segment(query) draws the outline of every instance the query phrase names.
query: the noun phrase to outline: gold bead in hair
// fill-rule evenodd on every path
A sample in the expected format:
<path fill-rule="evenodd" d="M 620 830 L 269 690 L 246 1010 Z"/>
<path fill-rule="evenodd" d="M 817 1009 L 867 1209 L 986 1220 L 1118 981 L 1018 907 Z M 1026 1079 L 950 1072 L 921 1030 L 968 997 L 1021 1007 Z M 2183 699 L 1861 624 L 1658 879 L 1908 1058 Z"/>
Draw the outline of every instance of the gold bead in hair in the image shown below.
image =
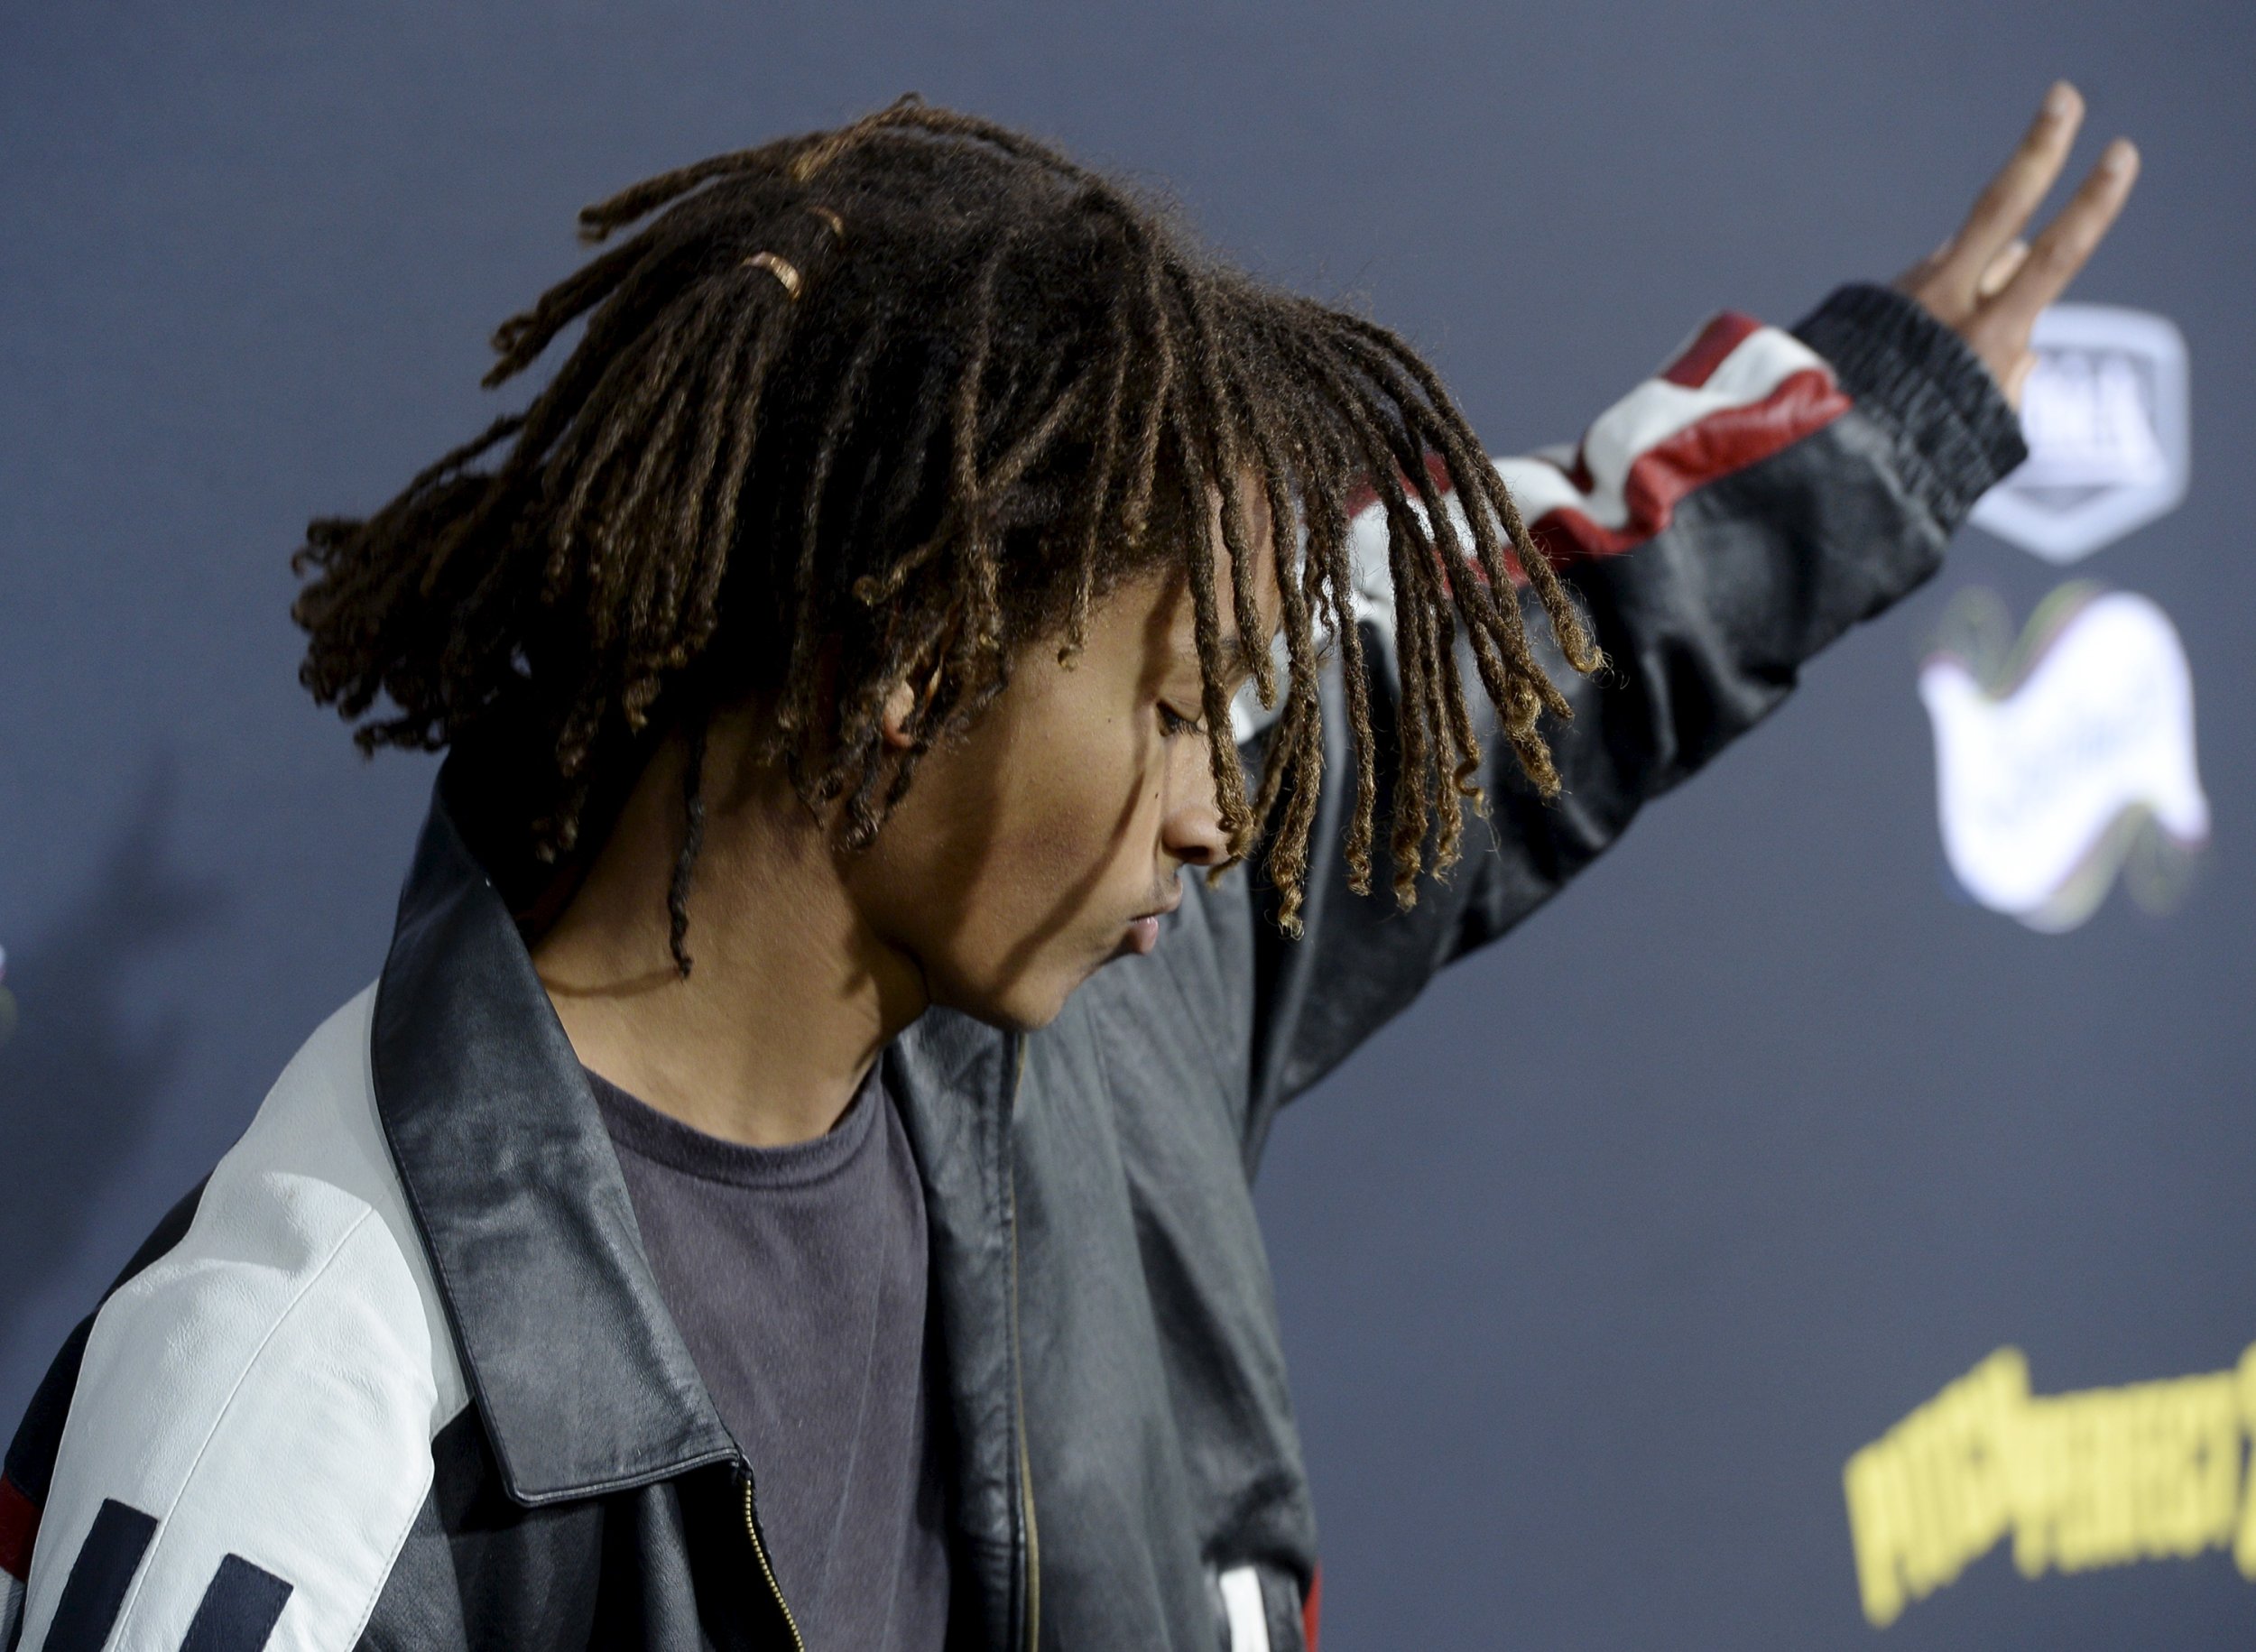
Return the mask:
<path fill-rule="evenodd" d="M 762 250 L 743 259 L 743 265 L 763 269 L 774 277 L 783 287 L 789 298 L 794 300 L 799 297 L 803 284 L 800 271 L 791 263 L 771 251 Z"/>

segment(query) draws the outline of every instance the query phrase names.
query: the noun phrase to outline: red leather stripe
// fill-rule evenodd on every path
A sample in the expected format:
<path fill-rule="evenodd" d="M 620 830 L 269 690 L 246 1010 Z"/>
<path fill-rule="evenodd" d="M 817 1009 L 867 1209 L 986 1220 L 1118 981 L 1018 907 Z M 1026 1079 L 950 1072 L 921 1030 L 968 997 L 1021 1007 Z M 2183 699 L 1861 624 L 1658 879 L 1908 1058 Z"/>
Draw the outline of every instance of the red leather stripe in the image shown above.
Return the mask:
<path fill-rule="evenodd" d="M 27 1580 L 33 1542 L 41 1518 L 41 1510 L 20 1488 L 4 1476 L 0 1476 L 0 1568 L 20 1580 Z"/>
<path fill-rule="evenodd" d="M 1853 403 L 1824 367 L 1811 367 L 1786 376 L 1761 401 L 1718 410 L 1637 456 L 1624 479 L 1623 496 L 1629 518 L 1621 529 L 1606 529 L 1573 507 L 1559 507 L 1528 524 L 1535 542 L 1553 563 L 1621 554 L 1666 529 L 1677 503 L 1695 488 L 1771 456 L 1839 418 Z M 1660 376 L 1692 388 L 1703 383 L 1722 359 L 1760 325 L 1745 316 L 1728 313 L 1718 317 Z M 1451 488 L 1446 464 L 1438 454 L 1427 455 L 1428 468 L 1441 494 Z M 1360 486 L 1348 501 L 1351 516 L 1378 503 L 1374 487 Z M 1578 457 L 1571 479 L 1586 494 L 1593 483 Z M 1515 556 L 1507 549 L 1505 561 L 1515 584 L 1525 581 Z"/>
<path fill-rule="evenodd" d="M 1743 341 L 1760 328 L 1761 323 L 1742 313 L 1725 311 L 1714 318 L 1680 355 L 1657 376 L 1682 387 L 1697 389 L 1704 386 L 1716 366 Z"/>
<path fill-rule="evenodd" d="M 1569 506 L 1552 511 L 1529 527 L 1538 545 L 1552 561 L 1619 554 L 1648 540 L 1669 525 L 1676 503 L 1697 486 L 1764 459 L 1835 420 L 1853 404 L 1826 370 L 1813 367 L 1789 375 L 1761 402 L 1718 411 L 1644 452 L 1632 463 L 1623 489 L 1629 519 L 1621 529 L 1604 528 Z"/>
<path fill-rule="evenodd" d="M 1312 1570 L 1308 1592 L 1304 1601 L 1303 1621 L 1304 1638 L 1307 1652 L 1318 1652 L 1321 1594 L 1321 1564 Z"/>

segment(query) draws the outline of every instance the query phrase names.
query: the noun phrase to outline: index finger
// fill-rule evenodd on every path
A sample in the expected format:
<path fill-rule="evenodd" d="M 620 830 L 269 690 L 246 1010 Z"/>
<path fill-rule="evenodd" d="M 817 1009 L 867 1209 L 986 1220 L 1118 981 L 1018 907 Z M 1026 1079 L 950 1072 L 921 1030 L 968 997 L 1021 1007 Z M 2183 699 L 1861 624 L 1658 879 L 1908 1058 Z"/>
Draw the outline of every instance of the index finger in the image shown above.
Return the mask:
<path fill-rule="evenodd" d="M 2005 284 L 1990 307 L 1997 325 L 2027 330 L 2039 311 L 2054 301 L 2073 280 L 2110 228 L 2126 199 L 2137 174 L 2140 156 L 2128 139 L 2115 139 L 2068 203 L 2038 237 L 2012 279 Z"/>
<path fill-rule="evenodd" d="M 1984 189 L 1940 263 L 1938 272 L 1971 301 L 1983 271 L 2000 250 L 2020 233 L 2060 172 L 2081 120 L 2084 102 L 2075 88 L 2064 79 L 2052 86 L 2038 115 L 2010 158 Z"/>

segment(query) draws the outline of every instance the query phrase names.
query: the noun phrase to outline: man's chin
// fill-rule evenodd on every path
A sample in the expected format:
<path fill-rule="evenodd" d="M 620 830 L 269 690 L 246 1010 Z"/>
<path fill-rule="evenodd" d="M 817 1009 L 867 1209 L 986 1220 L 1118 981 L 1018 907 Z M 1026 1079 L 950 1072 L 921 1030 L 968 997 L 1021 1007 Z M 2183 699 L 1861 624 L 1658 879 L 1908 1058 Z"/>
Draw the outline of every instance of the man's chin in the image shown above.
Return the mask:
<path fill-rule="evenodd" d="M 1064 1006 L 1062 1001 L 1046 1010 L 1030 1011 L 1014 1008 L 998 1008 L 985 1011 L 965 1011 L 984 1023 L 1005 1032 L 1025 1035 L 1040 1030 L 1057 1019 Z"/>
<path fill-rule="evenodd" d="M 1023 1034 L 1038 1031 L 1058 1019 L 1077 982 L 1062 987 L 1047 978 L 1038 981 L 1022 981 L 1008 990 L 967 990 L 959 984 L 953 991 L 934 993 L 931 1003 L 949 1009 L 1002 1031 Z"/>

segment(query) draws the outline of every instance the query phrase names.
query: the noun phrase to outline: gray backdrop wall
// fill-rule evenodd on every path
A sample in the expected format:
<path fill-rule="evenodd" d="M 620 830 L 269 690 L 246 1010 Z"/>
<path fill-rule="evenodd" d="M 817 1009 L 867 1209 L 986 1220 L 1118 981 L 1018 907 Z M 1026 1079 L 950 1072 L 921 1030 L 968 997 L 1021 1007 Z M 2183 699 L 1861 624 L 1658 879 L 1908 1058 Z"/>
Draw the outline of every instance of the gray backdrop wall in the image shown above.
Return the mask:
<path fill-rule="evenodd" d="M 1261 1188 L 1326 1539 L 1326 1640 L 1334 1647 L 2245 1646 L 2256 1596 L 2226 1549 L 2025 1579 L 2001 1548 L 1880 1630 L 1861 1611 L 1841 1475 L 1848 1457 L 2000 1346 L 2022 1349 L 2042 1395 L 2230 1369 L 2256 1334 L 2249 819 L 2256 813 L 2251 483 L 2256 24 L 2243 5 L 1560 5 L 1037 6 L 966 5 L 10 6 L 0 21 L 0 934 L 18 1018 L 0 1057 L 0 1408 L 9 1426 L 52 1350 L 153 1221 L 232 1140 L 300 1038 L 377 968 L 430 767 L 396 755 L 366 765 L 298 689 L 287 556 L 310 514 L 367 508 L 491 413 L 475 386 L 490 327 L 572 264 L 578 206 L 679 160 L 853 115 L 910 88 L 1037 129 L 1110 166 L 1173 182 L 1213 238 L 1267 272 L 1327 295 L 1353 288 L 1437 357 L 1498 451 L 1569 436 L 1720 306 L 1789 322 L 1842 278 L 1890 275 L 1950 229 L 2054 74 L 2076 78 L 2093 105 L 2081 162 L 2114 130 L 2140 139 L 2147 167 L 2125 220 L 2076 294 L 2167 314 L 2191 342 L 2196 465 L 2189 501 L 2080 570 L 2160 603 L 2191 658 L 2214 838 L 2178 909 L 2153 918 L 2115 895 L 2081 929 L 2041 936 L 1952 894 L 1938 843 L 1931 734 L 1913 686 L 1919 650 L 1956 590 L 1984 585 L 2025 616 L 2059 572 L 1971 531 L 1937 583 L 1817 663 L 1800 696 L 1507 943 L 1453 973 L 1280 1129 Z M 1547 1014 L 1500 1015 L 1507 979 L 1550 983 Z"/>

